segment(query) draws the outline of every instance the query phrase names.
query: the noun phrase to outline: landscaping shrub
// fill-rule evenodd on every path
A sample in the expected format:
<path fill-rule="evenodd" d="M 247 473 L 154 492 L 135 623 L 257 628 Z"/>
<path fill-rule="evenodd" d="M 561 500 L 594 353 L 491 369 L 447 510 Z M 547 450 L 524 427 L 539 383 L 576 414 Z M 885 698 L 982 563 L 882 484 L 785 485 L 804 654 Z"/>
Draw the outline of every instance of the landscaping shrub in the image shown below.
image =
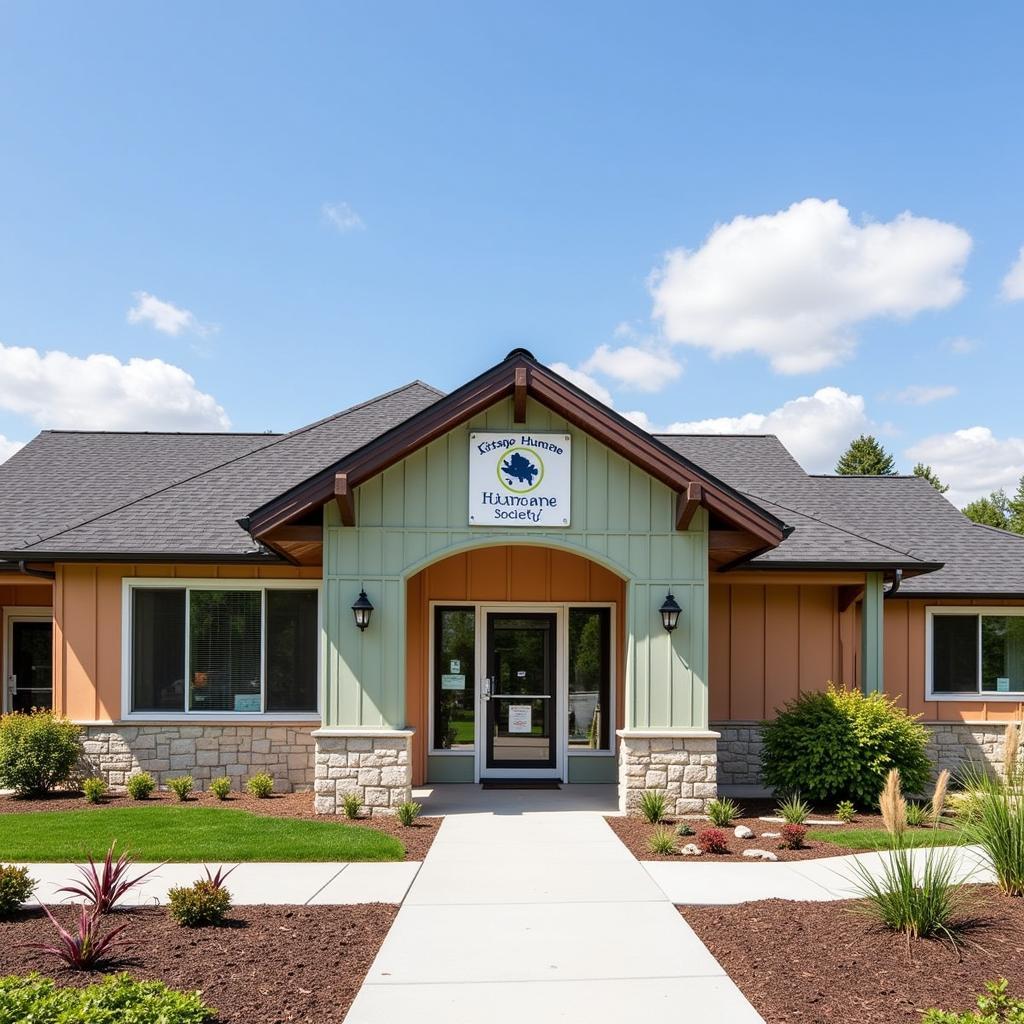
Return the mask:
<path fill-rule="evenodd" d="M 648 840 L 648 847 L 651 853 L 663 855 L 676 853 L 676 840 L 672 830 L 663 826 L 658 826 L 653 832 Z"/>
<path fill-rule="evenodd" d="M 1007 979 L 1003 978 L 998 981 L 986 983 L 987 994 L 977 997 L 978 1010 L 961 1013 L 931 1009 L 925 1012 L 922 1018 L 922 1024 L 1024 1024 L 1024 1000 L 1012 998 L 1007 994 L 1008 986 Z"/>
<path fill-rule="evenodd" d="M 114 861 L 116 841 L 107 850 L 102 867 L 98 868 L 93 858 L 89 856 L 89 866 L 76 866 L 82 881 L 62 887 L 58 891 L 83 898 L 98 916 L 111 911 L 125 895 L 162 866 L 154 867 L 133 878 L 128 878 L 128 873 L 134 862 L 133 858 L 125 851 Z"/>
<path fill-rule="evenodd" d="M 103 917 L 93 909 L 81 906 L 70 928 L 65 928 L 53 915 L 44 903 L 43 910 L 59 934 L 54 945 L 43 943 L 27 943 L 27 947 L 56 956 L 73 970 L 91 970 L 104 963 L 114 950 L 127 943 L 120 937 L 129 925 L 123 924 L 113 928 L 104 934 L 102 930 Z"/>
<path fill-rule="evenodd" d="M 639 809 L 642 815 L 649 823 L 658 824 L 665 819 L 667 811 L 667 799 L 664 793 L 649 789 L 641 794 Z"/>
<path fill-rule="evenodd" d="M 269 773 L 261 772 L 254 775 L 247 781 L 246 786 L 247 790 L 250 794 L 258 799 L 264 799 L 268 798 L 272 795 L 274 788 L 274 779 Z"/>
<path fill-rule="evenodd" d="M 858 690 L 843 690 L 830 686 L 826 692 L 807 692 L 788 704 L 775 720 L 763 724 L 763 773 L 766 783 L 781 793 L 800 791 L 813 802 L 855 801 L 862 806 L 874 806 L 890 768 L 898 768 L 907 791 L 922 792 L 930 776 L 930 765 L 925 753 L 927 731 L 883 693 L 863 695 Z"/>
<path fill-rule="evenodd" d="M 84 780 L 82 788 L 87 802 L 97 804 L 101 802 L 103 797 L 107 794 L 108 788 L 106 782 L 102 778 L 96 777 L 92 777 Z"/>
<path fill-rule="evenodd" d="M 168 906 L 171 916 L 183 927 L 201 927 L 221 924 L 231 907 L 231 894 L 223 884 L 224 876 L 218 871 L 217 875 L 200 880 L 190 886 L 170 888 L 168 895 Z"/>
<path fill-rule="evenodd" d="M 856 809 L 852 801 L 844 800 L 839 802 L 836 812 L 836 818 L 841 822 L 845 824 L 851 823 L 856 817 Z"/>
<path fill-rule="evenodd" d="M 357 792 L 348 792 L 343 795 L 342 800 L 343 810 L 346 817 L 350 819 L 358 819 L 362 806 L 361 798 Z"/>
<path fill-rule="evenodd" d="M 958 829 L 967 842 L 981 846 L 992 864 L 999 887 L 1007 895 L 1016 897 L 1024 896 L 1024 799 L 1020 787 L 993 777 L 984 770 L 969 769 L 966 775 L 968 791 L 971 795 L 971 813 L 959 815 L 957 821 Z"/>
<path fill-rule="evenodd" d="M 707 816 L 714 826 L 729 827 L 736 818 L 742 816 L 742 810 L 735 801 L 727 798 L 709 801 L 706 808 Z"/>
<path fill-rule="evenodd" d="M 219 801 L 226 800 L 231 790 L 231 782 L 230 778 L 225 776 L 212 779 L 209 785 L 209 789 Z"/>
<path fill-rule="evenodd" d="M 947 797 L 946 804 L 956 817 L 958 823 L 963 823 L 977 816 L 980 810 L 981 798 L 980 794 L 975 790 L 965 789 L 965 790 L 952 793 Z"/>
<path fill-rule="evenodd" d="M 405 801 L 396 808 L 397 816 L 402 826 L 408 827 L 412 826 L 415 820 L 422 811 L 422 805 L 413 801 Z"/>
<path fill-rule="evenodd" d="M 149 772 L 141 771 L 131 775 L 128 779 L 126 785 L 127 791 L 130 797 L 135 800 L 143 800 L 148 799 L 156 787 L 155 780 Z"/>
<path fill-rule="evenodd" d="M 50 979 L 34 973 L 22 977 L 12 975 L 0 979 L 0 1022 L 30 1021 L 34 1024 L 69 1024 L 87 1021 L 91 1024 L 204 1024 L 215 1019 L 214 1011 L 202 1002 L 198 993 L 174 991 L 158 981 L 136 981 L 126 973 L 116 974 L 84 987 L 58 986 Z"/>
<path fill-rule="evenodd" d="M 34 711 L 30 713 L 16 713 L 0 716 L 0 788 L 11 788 L 21 795 L 41 795 L 70 780 L 82 754 L 79 727 L 49 711 Z"/>
<path fill-rule="evenodd" d="M 696 844 L 703 854 L 725 854 L 729 852 L 727 835 L 722 829 L 715 827 L 710 827 L 697 832 L 695 839 Z"/>
<path fill-rule="evenodd" d="M 811 808 L 797 793 L 780 803 L 776 810 L 776 814 L 789 824 L 802 825 L 810 816 Z"/>
<path fill-rule="evenodd" d="M 694 835 L 694 829 L 689 823 L 684 821 L 679 823 L 676 827 L 676 835 L 682 837 L 686 837 Z"/>
<path fill-rule="evenodd" d="M 0 864 L 0 919 L 9 918 L 30 898 L 38 883 L 28 875 L 28 868 L 12 865 Z"/>
<path fill-rule="evenodd" d="M 792 850 L 800 849 L 804 846 L 807 833 L 807 828 L 802 824 L 788 822 L 781 827 L 779 844 L 780 848 Z"/>
<path fill-rule="evenodd" d="M 178 777 L 167 779 L 168 788 L 177 796 L 179 801 L 185 802 L 193 790 L 194 786 L 194 782 L 191 774 Z"/>

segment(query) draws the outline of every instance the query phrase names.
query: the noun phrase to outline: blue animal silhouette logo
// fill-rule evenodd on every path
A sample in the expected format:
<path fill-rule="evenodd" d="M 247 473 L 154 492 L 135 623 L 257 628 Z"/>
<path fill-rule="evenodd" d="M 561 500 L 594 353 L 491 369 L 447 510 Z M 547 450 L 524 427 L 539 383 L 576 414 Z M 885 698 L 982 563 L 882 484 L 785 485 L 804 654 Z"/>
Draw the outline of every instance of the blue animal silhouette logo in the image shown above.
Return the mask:
<path fill-rule="evenodd" d="M 506 486 L 513 491 L 524 491 L 531 490 L 537 484 L 542 473 L 540 462 L 533 453 L 523 449 L 516 449 L 510 453 L 501 465 L 501 475 Z"/>

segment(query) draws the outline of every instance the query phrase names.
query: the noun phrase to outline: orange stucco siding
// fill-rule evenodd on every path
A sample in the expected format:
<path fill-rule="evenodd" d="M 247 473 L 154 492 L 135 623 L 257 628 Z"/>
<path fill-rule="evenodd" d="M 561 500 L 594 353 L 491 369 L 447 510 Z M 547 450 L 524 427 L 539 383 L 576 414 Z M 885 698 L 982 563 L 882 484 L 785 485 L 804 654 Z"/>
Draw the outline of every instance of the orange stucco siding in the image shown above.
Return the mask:
<path fill-rule="evenodd" d="M 625 648 L 624 635 L 625 582 L 605 568 L 573 553 L 533 546 L 501 545 L 453 555 L 425 568 L 407 581 L 406 717 L 408 725 L 415 729 L 412 746 L 413 786 L 425 782 L 428 744 L 429 700 L 430 602 L 607 602 L 615 605 L 616 641 L 616 720 L 622 723 L 624 712 L 623 680 Z"/>
<path fill-rule="evenodd" d="M 122 580 L 127 577 L 145 577 L 247 579 L 320 579 L 320 568 L 296 568 L 284 566 L 83 564 L 67 563 L 57 566 L 57 578 L 53 586 L 54 632 L 54 704 L 56 710 L 77 721 L 116 721 L 121 715 L 121 656 Z"/>

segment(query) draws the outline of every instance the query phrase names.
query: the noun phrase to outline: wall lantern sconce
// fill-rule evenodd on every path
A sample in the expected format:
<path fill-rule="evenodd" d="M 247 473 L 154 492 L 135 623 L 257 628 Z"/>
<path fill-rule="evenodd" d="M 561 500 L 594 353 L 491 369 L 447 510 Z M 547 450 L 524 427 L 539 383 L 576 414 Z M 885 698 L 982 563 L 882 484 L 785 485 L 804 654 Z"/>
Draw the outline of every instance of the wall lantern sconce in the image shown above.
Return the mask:
<path fill-rule="evenodd" d="M 664 629 L 670 633 L 676 629 L 681 609 L 670 590 L 667 595 L 659 610 L 661 615 Z"/>
<path fill-rule="evenodd" d="M 352 610 L 357 627 L 362 632 L 368 627 L 374 607 L 365 592 L 365 589 L 361 589 L 359 596 L 352 606 Z"/>

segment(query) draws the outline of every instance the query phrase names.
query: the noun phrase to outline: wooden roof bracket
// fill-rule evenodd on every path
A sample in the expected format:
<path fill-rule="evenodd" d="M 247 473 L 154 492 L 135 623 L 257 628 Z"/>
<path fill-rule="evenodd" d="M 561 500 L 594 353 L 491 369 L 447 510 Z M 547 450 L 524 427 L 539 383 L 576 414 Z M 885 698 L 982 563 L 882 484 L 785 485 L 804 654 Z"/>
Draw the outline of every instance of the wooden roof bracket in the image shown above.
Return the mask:
<path fill-rule="evenodd" d="M 350 527 L 355 526 L 356 520 L 354 496 L 353 490 L 349 484 L 348 473 L 339 471 L 335 476 L 334 487 L 334 497 L 337 504 L 342 525 Z"/>
<path fill-rule="evenodd" d="M 677 531 L 684 531 L 688 529 L 697 510 L 703 502 L 703 487 L 699 482 L 691 481 L 687 485 L 684 491 L 679 492 L 677 496 L 677 504 L 676 527 Z"/>
<path fill-rule="evenodd" d="M 513 388 L 514 406 L 514 424 L 521 424 L 526 423 L 528 383 L 528 370 L 526 366 L 516 366 L 514 373 L 514 384 Z"/>
<path fill-rule="evenodd" d="M 866 586 L 862 584 L 851 584 L 837 587 L 838 595 L 838 610 L 840 614 L 845 613 L 863 594 Z"/>

